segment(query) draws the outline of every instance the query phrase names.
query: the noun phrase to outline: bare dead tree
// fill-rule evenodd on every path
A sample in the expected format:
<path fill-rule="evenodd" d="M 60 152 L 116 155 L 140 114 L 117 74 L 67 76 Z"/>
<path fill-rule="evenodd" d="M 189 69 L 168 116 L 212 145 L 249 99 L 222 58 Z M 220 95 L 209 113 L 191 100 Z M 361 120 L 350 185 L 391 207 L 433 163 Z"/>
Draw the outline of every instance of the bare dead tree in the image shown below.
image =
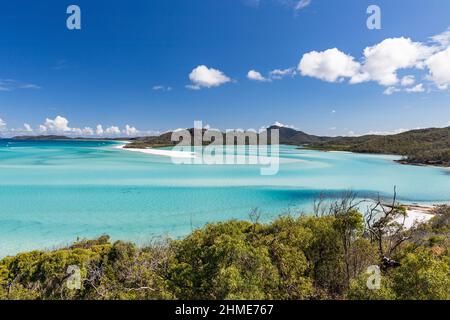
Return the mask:
<path fill-rule="evenodd" d="M 370 207 L 368 209 L 365 216 L 365 222 L 366 232 L 372 242 L 377 244 L 378 251 L 381 263 L 384 268 L 394 267 L 399 264 L 391 258 L 396 249 L 403 243 L 411 238 L 415 228 L 405 228 L 405 223 L 407 216 L 404 208 L 397 203 L 397 194 L 395 186 L 394 188 L 394 194 L 391 203 L 384 203 L 379 195 L 376 202 Z"/>
<path fill-rule="evenodd" d="M 347 213 L 353 210 L 359 209 L 360 205 L 366 201 L 364 200 L 357 200 L 359 195 L 351 190 L 348 190 L 343 193 L 337 194 L 331 197 L 321 193 L 318 198 L 314 199 L 313 206 L 313 212 L 316 217 L 319 217 L 329 215 L 335 216 L 342 213 Z"/>
<path fill-rule="evenodd" d="M 326 215 L 327 211 L 326 200 L 327 199 L 325 195 L 326 194 L 320 193 L 319 197 L 314 199 L 313 206 L 313 212 L 315 217 L 320 217 Z"/>
<path fill-rule="evenodd" d="M 260 209 L 258 208 L 253 208 L 249 214 L 249 218 L 252 223 L 254 224 L 258 224 L 260 222 L 261 214 L 262 216 Z"/>

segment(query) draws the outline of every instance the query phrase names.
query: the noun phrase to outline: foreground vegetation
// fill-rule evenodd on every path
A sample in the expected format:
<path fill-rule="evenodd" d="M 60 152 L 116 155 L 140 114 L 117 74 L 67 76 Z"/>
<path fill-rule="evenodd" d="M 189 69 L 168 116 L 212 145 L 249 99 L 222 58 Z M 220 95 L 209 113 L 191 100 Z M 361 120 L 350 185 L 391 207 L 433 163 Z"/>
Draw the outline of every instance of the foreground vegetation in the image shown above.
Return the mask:
<path fill-rule="evenodd" d="M 0 299 L 446 299 L 450 299 L 450 254 L 449 250 L 450 218 L 450 207 L 440 207 L 435 218 L 430 222 L 407 230 L 401 224 L 404 208 L 395 206 L 388 210 L 377 206 L 363 215 L 357 212 L 352 201 L 342 200 L 324 208 L 322 204 L 317 205 L 313 216 L 283 216 L 268 224 L 258 223 L 258 213 L 252 215 L 252 222 L 232 221 L 208 225 L 181 240 L 156 240 L 144 247 L 121 241 L 111 243 L 109 237 L 103 236 L 95 240 L 81 240 L 66 248 L 47 252 L 35 251 L 0 260 Z M 369 290 L 366 285 L 369 275 L 366 271 L 369 265 L 379 265 L 381 269 L 381 289 Z M 66 283 L 68 278 L 67 269 L 71 265 L 80 266 L 82 283 L 80 290 L 69 289 Z"/>

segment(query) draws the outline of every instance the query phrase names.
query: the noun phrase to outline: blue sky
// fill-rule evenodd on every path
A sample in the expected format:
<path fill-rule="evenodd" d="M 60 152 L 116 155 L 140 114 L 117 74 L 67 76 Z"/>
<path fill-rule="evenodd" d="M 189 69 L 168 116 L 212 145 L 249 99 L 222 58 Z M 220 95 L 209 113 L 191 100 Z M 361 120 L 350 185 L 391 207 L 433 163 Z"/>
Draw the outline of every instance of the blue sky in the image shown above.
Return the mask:
<path fill-rule="evenodd" d="M 98 125 L 112 133 L 141 133 L 193 126 L 193 120 L 199 120 L 218 128 L 258 128 L 278 121 L 311 133 L 325 135 L 347 135 L 371 132 L 392 132 L 421 127 L 442 127 L 450 124 L 449 50 L 450 2 L 439 0 L 417 1 L 396 0 L 376 1 L 354 0 L 339 1 L 323 0 L 164 0 L 159 1 L 137 0 L 129 2 L 98 0 L 49 1 L 16 1 L 2 2 L 0 17 L 0 134 L 4 136 L 25 132 L 36 133 L 59 131 L 68 134 L 77 134 L 86 127 L 84 134 L 94 134 Z M 66 8 L 74 3 L 81 8 L 81 30 L 67 30 L 66 25 Z M 366 9 L 371 3 L 381 7 L 382 30 L 368 30 Z M 283 77 L 275 77 L 272 70 L 285 70 Z M 370 53 L 363 54 L 366 47 L 371 47 Z"/>

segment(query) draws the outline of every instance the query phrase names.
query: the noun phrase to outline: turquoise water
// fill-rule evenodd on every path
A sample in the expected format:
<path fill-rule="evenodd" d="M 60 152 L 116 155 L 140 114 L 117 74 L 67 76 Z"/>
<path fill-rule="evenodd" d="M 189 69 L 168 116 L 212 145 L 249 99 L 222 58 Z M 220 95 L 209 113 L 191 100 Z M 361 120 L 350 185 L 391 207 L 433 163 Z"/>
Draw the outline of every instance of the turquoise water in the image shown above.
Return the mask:
<path fill-rule="evenodd" d="M 80 238 L 90 238 L 105 234 L 111 235 L 113 239 L 122 239 L 144 244 L 156 236 L 167 235 L 175 237 L 181 236 L 206 223 L 233 218 L 246 219 L 253 208 L 259 208 L 264 219 L 270 219 L 287 212 L 296 212 L 309 209 L 313 200 L 323 193 L 331 195 L 350 189 L 358 193 L 362 197 L 375 197 L 377 193 L 388 197 L 396 184 L 400 201 L 424 203 L 450 202 L 450 171 L 446 169 L 400 165 L 394 162 L 395 156 L 360 155 L 347 153 L 332 153 L 303 150 L 281 145 L 281 161 L 279 174 L 272 176 L 260 176 L 260 166 L 238 165 L 174 165 L 169 158 L 138 153 L 112 148 L 117 144 L 112 142 L 86 141 L 23 142 L 0 140 L 0 257 L 28 250 L 59 247 Z"/>

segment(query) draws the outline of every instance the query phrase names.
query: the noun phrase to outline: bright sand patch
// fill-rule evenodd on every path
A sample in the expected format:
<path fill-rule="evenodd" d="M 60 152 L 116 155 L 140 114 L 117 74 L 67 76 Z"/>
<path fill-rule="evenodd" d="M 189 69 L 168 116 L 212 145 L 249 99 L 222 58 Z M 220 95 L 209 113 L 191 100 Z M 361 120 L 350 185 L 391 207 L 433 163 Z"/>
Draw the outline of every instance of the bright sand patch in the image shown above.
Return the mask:
<path fill-rule="evenodd" d="M 433 208 L 434 210 L 434 206 L 416 205 L 407 205 L 406 207 L 407 217 L 406 215 L 405 225 L 404 223 L 405 228 L 410 228 L 414 226 L 415 224 L 422 223 L 426 222 L 430 220 L 435 216 L 432 213 Z"/>
<path fill-rule="evenodd" d="M 127 151 L 138 152 L 146 154 L 162 156 L 166 156 L 176 158 L 196 158 L 195 153 L 191 152 L 178 151 L 166 150 L 148 148 L 144 149 L 134 148 L 124 148 L 125 145 L 120 145 L 113 148 L 125 150 Z"/>

